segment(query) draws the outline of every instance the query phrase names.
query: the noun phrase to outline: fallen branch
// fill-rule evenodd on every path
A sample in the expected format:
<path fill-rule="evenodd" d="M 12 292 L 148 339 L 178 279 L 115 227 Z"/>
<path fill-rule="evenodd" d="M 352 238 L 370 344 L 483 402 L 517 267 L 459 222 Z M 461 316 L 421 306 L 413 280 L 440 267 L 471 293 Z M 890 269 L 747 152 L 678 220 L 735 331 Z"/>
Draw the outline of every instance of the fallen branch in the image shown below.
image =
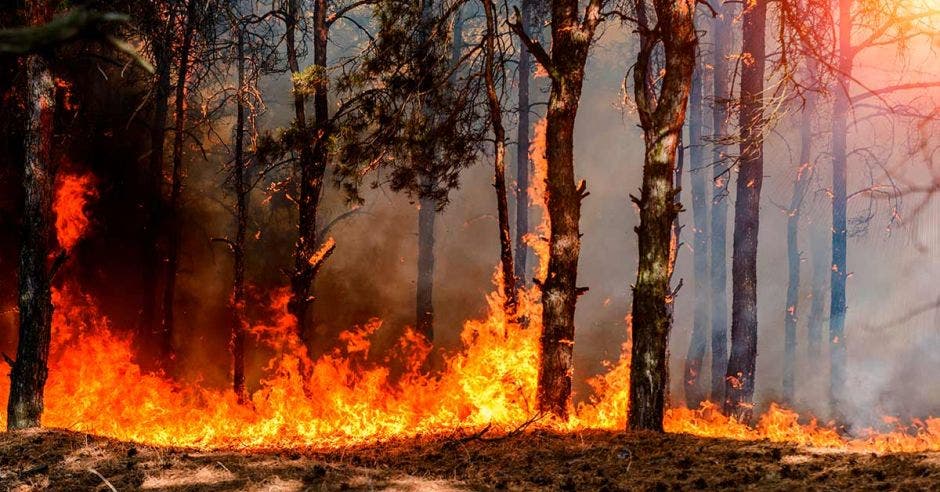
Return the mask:
<path fill-rule="evenodd" d="M 90 468 L 87 470 L 94 474 L 101 479 L 108 488 L 113 492 L 118 492 L 116 488 L 101 474 L 93 468 Z"/>

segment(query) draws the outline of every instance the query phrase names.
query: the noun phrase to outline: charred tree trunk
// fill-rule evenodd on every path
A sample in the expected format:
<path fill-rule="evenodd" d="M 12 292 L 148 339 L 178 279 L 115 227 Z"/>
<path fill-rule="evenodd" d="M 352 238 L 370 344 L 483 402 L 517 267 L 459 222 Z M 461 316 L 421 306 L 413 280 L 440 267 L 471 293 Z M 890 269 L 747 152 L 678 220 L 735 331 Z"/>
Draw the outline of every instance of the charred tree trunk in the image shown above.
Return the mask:
<path fill-rule="evenodd" d="M 713 153 L 713 179 L 710 232 L 711 238 L 710 251 L 711 315 L 711 400 L 717 402 L 723 400 L 728 353 L 727 258 L 726 237 L 730 173 L 728 164 L 727 147 L 722 141 L 728 136 L 728 123 L 730 91 L 730 69 L 728 60 L 732 47 L 732 32 L 733 8 L 730 3 L 722 2 L 712 25 L 714 35 L 713 58 Z"/>
<path fill-rule="evenodd" d="M 305 341 L 309 340 L 310 308 L 314 299 L 311 293 L 316 276 L 326 257 L 317 253 L 322 243 L 318 236 L 317 223 L 318 210 L 328 158 L 329 121 L 327 92 L 328 88 L 327 73 L 327 56 L 328 26 L 326 16 L 326 0 L 315 0 L 313 4 L 314 42 L 313 62 L 317 83 L 313 96 L 314 120 L 312 126 L 306 121 L 306 93 L 295 85 L 294 97 L 295 125 L 300 136 L 299 163 L 300 193 L 298 227 L 298 237 L 294 253 L 295 268 L 291 280 L 292 295 L 288 305 L 289 311 L 297 318 L 299 336 Z M 289 67 L 292 73 L 299 74 L 300 70 L 295 37 L 301 11 L 298 0 L 288 0 L 287 55 Z"/>
<path fill-rule="evenodd" d="M 757 352 L 758 320 L 757 315 L 757 261 L 760 212 L 760 195 L 763 177 L 764 110 L 763 105 L 765 49 L 766 0 L 757 0 L 745 7 L 743 18 L 743 51 L 751 62 L 742 64 L 741 80 L 740 125 L 741 136 L 739 170 L 736 192 L 732 263 L 732 296 L 731 352 L 727 368 L 724 407 L 724 412 L 746 422 L 751 419 Z"/>
<path fill-rule="evenodd" d="M 180 50 L 175 91 L 174 141 L 173 145 L 171 187 L 169 206 L 170 220 L 168 226 L 166 273 L 162 304 L 163 316 L 162 328 L 158 342 L 162 363 L 168 363 L 175 358 L 173 343 L 175 323 L 174 301 L 181 243 L 182 228 L 180 211 L 182 192 L 183 170 L 183 147 L 185 138 L 187 85 L 190 66 L 189 60 L 192 48 L 192 40 L 195 28 L 196 16 L 196 0 L 189 0 L 182 43 Z"/>
<path fill-rule="evenodd" d="M 799 246 L 799 228 L 802 205 L 808 185 L 813 174 L 812 167 L 810 162 L 812 149 L 812 119 L 815 112 L 816 96 L 815 92 L 810 92 L 806 97 L 802 110 L 800 132 L 801 145 L 799 166 L 795 176 L 791 200 L 788 211 L 787 226 L 788 282 L 785 310 L 785 340 L 783 382 L 783 397 L 785 403 L 793 403 L 795 391 L 795 376 L 799 295 L 800 281 L 800 269 L 802 256 Z M 809 69 L 811 76 L 815 70 Z"/>
<path fill-rule="evenodd" d="M 437 202 L 429 198 L 421 198 L 419 204 L 418 231 L 418 270 L 416 288 L 416 309 L 417 329 L 429 342 L 434 340 L 433 281 L 435 264 L 434 247 L 435 240 L 434 231 L 437 212 Z"/>
<path fill-rule="evenodd" d="M 171 50 L 170 33 L 174 31 L 175 15 L 171 15 L 167 29 L 156 36 L 153 42 L 155 77 L 153 93 L 153 111 L 150 129 L 150 150 L 147 174 L 147 220 L 142 236 L 142 296 L 141 321 L 143 330 L 154 340 L 161 340 L 162 322 L 158 322 L 158 304 L 157 295 L 163 263 L 159 246 L 163 215 L 163 186 L 164 152 L 171 80 Z"/>
<path fill-rule="evenodd" d="M 496 55 L 495 38 L 498 34 L 495 7 L 490 0 L 483 0 L 486 18 L 487 32 L 484 49 L 484 75 L 489 106 L 490 118 L 495 140 L 494 157 L 494 186 L 496 191 L 500 245 L 500 255 L 503 279 L 504 309 L 511 318 L 515 316 L 517 304 L 516 297 L 516 280 L 513 262 L 512 242 L 510 232 L 509 211 L 505 172 L 505 131 L 502 121 L 502 109 L 496 85 L 495 74 Z"/>
<path fill-rule="evenodd" d="M 515 275 L 518 287 L 523 288 L 527 285 L 527 268 L 528 246 L 525 241 L 525 237 L 529 232 L 529 200 L 528 195 L 529 177 L 530 111 L 529 90 L 531 75 L 530 54 L 524 43 L 520 43 L 518 63 L 518 114 L 515 193 L 516 216 L 515 259 Z M 531 0 L 521 0 L 521 27 L 527 34 L 531 23 Z"/>
<path fill-rule="evenodd" d="M 847 123 L 850 106 L 849 96 L 846 91 L 852 76 L 854 51 L 851 42 L 853 0 L 839 0 L 839 71 L 832 116 L 832 239 L 831 254 L 829 337 L 830 357 L 830 371 L 829 402 L 833 416 L 840 417 L 843 411 L 846 357 L 846 348 L 844 331 L 846 312 L 847 242 Z"/>
<path fill-rule="evenodd" d="M 696 34 L 694 24 L 695 1 L 654 0 L 658 29 L 651 31 L 646 18 L 646 2 L 637 1 L 640 38 L 640 47 L 634 71 L 634 92 L 644 136 L 645 150 L 641 196 L 632 198 L 639 209 L 640 223 L 637 227 L 639 258 L 636 283 L 633 289 L 633 336 L 628 429 L 662 431 L 668 379 L 667 344 L 672 321 L 673 292 L 670 285 L 675 246 L 673 224 L 682 208 L 676 200 L 678 190 L 674 185 L 676 153 L 682 131 L 695 63 Z M 663 46 L 664 59 L 663 75 L 658 92 L 648 81 L 651 74 L 658 71 L 653 62 L 653 53 L 659 43 Z"/>
<path fill-rule="evenodd" d="M 580 247 L 579 225 L 581 200 L 587 195 L 585 182 L 575 183 L 573 152 L 573 133 L 584 76 L 584 69 L 590 45 L 601 17 L 602 0 L 590 0 L 582 21 L 578 0 L 554 0 L 551 5 L 552 55 L 548 55 L 540 44 L 530 39 L 520 24 L 514 23 L 511 27 L 548 73 L 552 81 L 546 120 L 546 151 L 547 169 L 545 199 L 550 226 L 548 271 L 541 287 L 542 317 L 542 333 L 540 337 L 540 363 L 538 379 L 538 405 L 540 410 L 567 418 L 571 386 L 575 309 L 578 296 L 587 289 L 577 287 L 577 270 Z"/>
<path fill-rule="evenodd" d="M 434 341 L 434 314 L 433 295 L 435 256 L 434 252 L 436 215 L 439 211 L 440 203 L 433 197 L 439 185 L 432 175 L 435 159 L 438 159 L 437 149 L 428 147 L 420 150 L 413 157 L 419 165 L 419 169 L 424 169 L 420 176 L 421 190 L 419 198 L 418 231 L 418 250 L 416 286 L 416 329 L 429 341 Z M 421 67 L 429 69 L 433 62 L 430 55 L 430 39 L 434 13 L 434 0 L 423 0 L 420 5 L 421 13 L 421 25 L 419 29 L 421 56 L 426 57 Z M 456 77 L 456 65 L 459 61 L 462 44 L 462 21 L 460 7 L 455 12 L 453 27 L 453 39 L 451 57 L 455 72 L 451 77 Z M 421 74 L 419 81 L 420 91 L 424 94 L 430 93 L 434 83 L 433 74 L 426 72 Z M 423 117 L 429 124 L 435 120 L 435 114 L 428 100 L 424 100 Z"/>
<path fill-rule="evenodd" d="M 50 289 L 51 273 L 47 262 L 53 242 L 53 202 L 55 168 L 52 158 L 53 125 L 55 108 L 54 83 L 46 60 L 41 55 L 31 55 L 25 59 L 26 79 L 26 101 L 25 156 L 23 180 L 24 201 L 19 269 L 19 335 L 16 359 L 12 366 L 7 415 L 7 430 L 25 429 L 40 426 L 44 403 L 43 399 L 44 387 L 48 373 L 47 363 L 50 343 L 53 308 Z M 34 0 L 27 3 L 29 25 L 41 25 L 51 20 L 52 8 L 46 2 Z"/>
<path fill-rule="evenodd" d="M 248 401 L 245 380 L 245 330 L 247 323 L 245 311 L 246 303 L 245 280 L 245 245 L 246 241 L 249 185 L 248 184 L 244 148 L 245 116 L 245 56 L 244 51 L 245 39 L 244 26 L 239 26 L 237 45 L 237 66 L 238 88 L 237 97 L 234 160 L 234 180 L 236 200 L 236 232 L 233 247 L 234 265 L 233 298 L 235 317 L 231 332 L 231 351 L 233 363 L 233 389 L 239 402 L 243 403 Z"/>
<path fill-rule="evenodd" d="M 707 339 L 710 295 L 708 260 L 708 189 L 705 174 L 707 167 L 704 158 L 703 123 L 703 68 L 701 63 L 697 62 L 692 81 L 689 103 L 688 125 L 689 129 L 690 176 L 691 186 L 693 222 L 693 253 L 694 299 L 693 324 L 690 343 L 685 362 L 683 379 L 686 405 L 690 408 L 697 408 L 708 397 L 702 376 L 703 362 L 707 349 Z"/>

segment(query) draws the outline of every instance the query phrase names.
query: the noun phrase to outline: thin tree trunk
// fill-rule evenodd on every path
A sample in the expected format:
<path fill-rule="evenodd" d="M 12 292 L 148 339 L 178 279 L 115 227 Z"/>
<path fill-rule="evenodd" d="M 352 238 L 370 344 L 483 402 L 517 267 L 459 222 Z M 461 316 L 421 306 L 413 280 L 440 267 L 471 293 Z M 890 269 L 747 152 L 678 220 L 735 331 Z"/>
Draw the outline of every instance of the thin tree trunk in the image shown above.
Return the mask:
<path fill-rule="evenodd" d="M 437 201 L 427 198 L 422 198 L 419 203 L 418 232 L 418 271 L 416 289 L 416 315 L 418 332 L 425 336 L 428 341 L 434 341 L 433 281 L 435 264 L 434 249 L 435 238 L 434 231 L 437 212 Z"/>
<path fill-rule="evenodd" d="M 162 262 L 159 245 L 163 214 L 163 171 L 165 150 L 166 124 L 168 113 L 168 104 L 171 87 L 170 73 L 171 69 L 170 32 L 174 32 L 175 14 L 172 14 L 166 32 L 161 32 L 153 42 L 155 74 L 153 109 L 150 131 L 150 150 L 147 177 L 148 181 L 147 210 L 146 224 L 142 235 L 142 301 L 141 320 L 143 332 L 149 334 L 152 340 L 161 341 L 162 324 L 159 320 L 157 295 Z"/>
<path fill-rule="evenodd" d="M 233 389 L 240 404 L 248 401 L 245 381 L 245 329 L 247 322 L 245 311 L 246 304 L 245 281 L 245 245 L 247 225 L 248 187 L 244 152 L 245 108 L 244 99 L 246 91 L 245 78 L 245 58 L 244 49 L 245 39 L 244 26 L 239 25 L 237 55 L 238 86 L 236 118 L 234 169 L 236 204 L 236 231 L 233 249 L 234 257 L 234 275 L 233 298 L 235 317 L 231 332 L 231 350 L 233 362 Z"/>
<path fill-rule="evenodd" d="M 853 49 L 851 43 L 852 20 L 851 15 L 853 0 L 839 0 L 839 72 L 832 116 L 832 159 L 833 165 L 832 188 L 833 192 L 832 213 L 832 255 L 830 285 L 830 315 L 829 324 L 830 370 L 829 403 L 834 417 L 841 417 L 843 412 L 846 357 L 846 344 L 844 332 L 846 311 L 847 250 L 847 124 L 850 105 L 849 97 L 846 91 L 852 75 L 853 61 Z"/>
<path fill-rule="evenodd" d="M 713 141 L 713 189 L 711 211 L 710 277 L 711 287 L 711 401 L 723 401 L 728 353 L 727 258 L 726 236 L 730 178 L 728 148 L 722 141 L 728 137 L 728 124 L 731 68 L 728 61 L 732 48 L 732 27 L 734 11 L 732 4 L 722 1 L 712 25 L 714 36 L 713 59 Z"/>
<path fill-rule="evenodd" d="M 693 77 L 689 103 L 689 110 L 690 170 L 693 223 L 693 248 L 694 300 L 693 323 L 689 347 L 685 362 L 683 379 L 686 405 L 690 408 L 697 408 L 708 397 L 702 376 L 703 362 L 707 348 L 710 293 L 708 262 L 708 188 L 705 175 L 707 167 L 704 158 L 703 125 L 703 68 L 701 63 L 697 62 Z"/>
<path fill-rule="evenodd" d="M 644 136 L 645 150 L 641 195 L 632 199 L 639 209 L 640 223 L 637 229 L 639 259 L 632 306 L 633 336 L 628 429 L 662 431 L 668 381 L 668 338 L 672 322 L 673 291 L 670 284 L 676 244 L 673 225 L 682 207 L 676 200 L 678 193 L 674 181 L 677 148 L 680 142 L 695 64 L 696 38 L 694 24 L 695 3 L 691 1 L 657 0 L 654 3 L 659 35 L 651 34 L 646 18 L 646 2 L 638 1 L 638 21 L 640 28 L 640 47 L 634 71 L 634 92 Z M 663 73 L 658 92 L 647 82 L 654 71 L 653 52 L 661 43 L 665 55 Z"/>
<path fill-rule="evenodd" d="M 757 261 L 760 212 L 760 195 L 763 177 L 763 129 L 764 118 L 763 100 L 765 57 L 766 0 L 757 0 L 745 7 L 743 18 L 743 51 L 752 62 L 742 64 L 741 79 L 740 127 L 741 135 L 739 170 L 736 192 L 732 263 L 732 297 L 731 352 L 727 369 L 724 406 L 724 412 L 746 422 L 751 419 L 756 365 L 758 328 L 757 307 Z"/>
<path fill-rule="evenodd" d="M 175 357 L 173 342 L 175 327 L 175 314 L 174 307 L 176 283 L 178 270 L 182 230 L 180 208 L 181 204 L 183 173 L 183 149 L 186 123 L 186 110 L 187 86 L 190 64 L 189 64 L 196 19 L 196 0 L 189 0 L 187 7 L 187 14 L 182 43 L 180 50 L 175 93 L 175 109 L 174 136 L 172 162 L 171 188 L 169 211 L 171 217 L 168 229 L 166 275 L 163 297 L 163 322 L 159 340 L 161 360 L 168 364 Z"/>
<path fill-rule="evenodd" d="M 16 359 L 12 366 L 7 415 L 7 430 L 31 428 L 40 426 L 44 403 L 43 394 L 48 371 L 47 363 L 50 343 L 53 308 L 50 289 L 51 275 L 47 263 L 53 239 L 53 215 L 52 204 L 54 189 L 55 167 L 52 160 L 53 130 L 55 99 L 53 80 L 46 60 L 39 55 L 31 55 L 25 59 L 26 77 L 26 108 L 25 155 L 23 183 L 24 199 L 19 271 L 19 334 Z M 34 0 L 27 3 L 29 25 L 42 25 L 52 19 L 52 8 L 46 2 Z"/>
<path fill-rule="evenodd" d="M 792 196 L 788 212 L 787 228 L 788 284 L 785 311 L 785 340 L 783 382 L 783 398 L 785 403 L 792 403 L 794 399 L 797 334 L 801 260 L 802 255 L 799 249 L 799 228 L 802 205 L 808 185 L 813 174 L 812 167 L 810 162 L 812 150 L 812 122 L 816 104 L 816 93 L 810 92 L 806 96 L 801 115 L 800 136 L 801 142 L 799 166 L 794 181 Z M 816 70 L 809 68 L 808 71 L 811 77 Z"/>
<path fill-rule="evenodd" d="M 306 120 L 306 95 L 300 90 L 294 91 L 295 123 L 301 137 L 299 161 L 300 191 L 298 227 L 298 237 L 294 252 L 295 269 L 291 279 L 292 295 L 288 309 L 297 319 L 299 336 L 306 342 L 310 339 L 309 329 L 311 318 L 310 308 L 314 299 L 311 293 L 316 276 L 326 257 L 311 262 L 321 245 L 317 227 L 318 210 L 328 158 L 329 122 L 326 73 L 328 29 L 326 18 L 326 0 L 315 0 L 313 16 L 314 30 L 314 69 L 320 80 L 313 95 L 314 119 L 312 128 Z M 297 0 L 290 0 L 287 31 L 288 61 L 290 70 L 295 74 L 300 72 L 295 36 L 298 20 L 302 14 Z"/>
<path fill-rule="evenodd" d="M 528 246 L 525 241 L 525 237 L 529 232 L 529 209 L 528 200 L 529 174 L 530 114 L 529 89 L 531 77 L 530 54 L 524 43 L 520 43 L 518 65 L 518 114 L 515 193 L 516 217 L 515 258 L 515 275 L 518 287 L 523 288 L 527 283 L 527 266 Z M 527 33 L 531 22 L 531 0 L 521 0 L 521 26 Z"/>
<path fill-rule="evenodd" d="M 419 198 L 418 231 L 418 247 L 416 293 L 416 328 L 429 341 L 434 341 L 434 316 L 433 293 L 435 259 L 434 252 L 435 237 L 434 232 L 439 203 L 432 196 L 438 185 L 430 174 L 420 175 L 422 192 Z M 434 15 L 434 0 L 423 0 L 420 6 L 421 10 L 420 42 L 426 57 L 430 52 L 428 47 Z M 459 60 L 462 43 L 462 23 L 461 12 L 459 7 L 455 13 L 453 28 L 453 38 L 451 60 L 455 69 L 452 78 L 456 77 L 456 64 Z M 428 148 L 418 152 L 414 159 L 429 163 L 438 158 L 436 149 Z M 426 93 L 430 91 L 433 81 L 431 73 L 424 73 L 419 82 L 421 92 Z M 422 116 L 430 123 L 435 117 L 429 105 L 425 104 Z M 422 66 L 428 66 L 432 63 L 429 58 Z"/>
<path fill-rule="evenodd" d="M 512 242 L 510 233 L 509 212 L 505 173 L 505 131 L 502 121 L 502 111 L 495 79 L 495 38 L 498 34 L 495 8 L 490 0 L 484 0 L 487 29 L 485 45 L 485 62 L 484 75 L 489 106 L 490 118 L 495 140 L 494 157 L 494 183 L 497 199 L 500 252 L 503 279 L 504 309 L 508 315 L 514 317 L 516 312 L 516 282 L 513 260 Z"/>

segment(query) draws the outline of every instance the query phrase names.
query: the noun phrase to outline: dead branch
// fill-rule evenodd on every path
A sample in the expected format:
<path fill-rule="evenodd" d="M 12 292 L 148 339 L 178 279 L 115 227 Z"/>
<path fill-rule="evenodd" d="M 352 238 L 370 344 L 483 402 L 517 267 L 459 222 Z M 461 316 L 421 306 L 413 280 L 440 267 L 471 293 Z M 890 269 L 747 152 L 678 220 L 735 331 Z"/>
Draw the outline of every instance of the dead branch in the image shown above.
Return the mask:
<path fill-rule="evenodd" d="M 113 492 L 118 492 L 116 488 L 101 474 L 93 468 L 89 468 L 88 471 L 89 471 L 101 479 L 108 488 Z"/>

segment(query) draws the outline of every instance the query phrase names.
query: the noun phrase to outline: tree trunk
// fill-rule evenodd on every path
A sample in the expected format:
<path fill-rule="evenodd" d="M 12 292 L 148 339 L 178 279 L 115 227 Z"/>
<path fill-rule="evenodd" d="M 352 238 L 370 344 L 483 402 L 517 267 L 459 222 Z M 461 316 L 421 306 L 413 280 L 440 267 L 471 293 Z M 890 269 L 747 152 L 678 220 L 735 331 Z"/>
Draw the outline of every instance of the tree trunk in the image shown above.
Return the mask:
<path fill-rule="evenodd" d="M 14 430 L 40 426 L 43 409 L 43 393 L 48 371 L 47 362 L 50 343 L 53 308 L 50 289 L 51 275 L 47 263 L 53 239 L 53 201 L 55 168 L 52 157 L 55 98 L 53 81 L 47 62 L 39 55 L 31 55 L 25 59 L 27 93 L 26 98 L 25 160 L 23 180 L 24 194 L 23 217 L 19 272 L 19 334 L 16 359 L 9 374 L 11 379 L 7 413 L 7 429 Z M 52 8 L 45 2 L 34 0 L 27 3 L 29 25 L 42 25 L 52 19 Z"/>
<path fill-rule="evenodd" d="M 696 38 L 694 24 L 695 3 L 691 1 L 657 0 L 653 2 L 659 29 L 652 35 L 646 20 L 645 2 L 638 2 L 638 19 L 640 27 L 640 47 L 634 71 L 634 92 L 646 147 L 640 198 L 631 197 L 639 209 L 640 223 L 637 227 L 639 258 L 636 281 L 633 290 L 633 327 L 628 426 L 632 430 L 662 431 L 668 381 L 668 338 L 672 321 L 673 290 L 670 285 L 675 248 L 673 224 L 681 209 L 674 180 L 677 147 L 680 142 L 695 64 Z M 664 58 L 663 76 L 659 86 L 659 94 L 647 81 L 658 70 L 653 61 L 653 53 L 659 43 L 663 46 Z"/>
<path fill-rule="evenodd" d="M 846 309 L 847 251 L 847 127 L 848 114 L 850 107 L 849 97 L 846 91 L 852 76 L 853 60 L 853 49 L 851 43 L 852 20 L 851 15 L 853 0 L 839 0 L 839 74 L 836 86 L 832 117 L 832 188 L 833 192 L 832 213 L 832 255 L 830 285 L 830 314 L 829 325 L 830 371 L 829 402 L 834 417 L 841 417 L 843 412 L 846 356 L 846 349 L 844 332 Z"/>
<path fill-rule="evenodd" d="M 528 246 L 525 241 L 525 237 L 529 232 L 529 204 L 528 200 L 529 174 L 530 115 L 529 88 L 531 77 L 530 54 L 524 43 L 520 43 L 518 65 L 518 115 L 517 138 L 515 195 L 516 215 L 515 259 L 515 275 L 518 287 L 524 288 L 527 283 L 527 266 Z M 531 0 L 521 0 L 521 26 L 527 33 L 531 22 Z"/>
<path fill-rule="evenodd" d="M 724 408 L 725 414 L 736 416 L 740 421 L 748 422 L 752 415 L 758 332 L 757 303 L 757 261 L 760 212 L 760 195 L 763 177 L 763 137 L 764 125 L 763 104 L 765 53 L 766 0 L 757 0 L 745 8 L 743 16 L 743 51 L 751 62 L 742 64 L 741 78 L 740 127 L 741 135 L 739 169 L 736 192 L 732 263 L 732 297 L 731 352 L 727 369 Z"/>
<path fill-rule="evenodd" d="M 728 325 L 727 286 L 727 262 L 726 233 L 730 179 L 728 149 L 722 142 L 728 135 L 728 124 L 731 68 L 728 61 L 732 48 L 732 27 L 734 11 L 731 3 L 721 2 L 712 25 L 714 35 L 713 58 L 713 141 L 713 189 L 711 211 L 710 279 L 711 287 L 711 401 L 723 401 L 728 351 L 727 331 Z"/>
<path fill-rule="evenodd" d="M 160 279 L 161 268 L 163 264 L 159 246 L 163 215 L 163 184 L 164 150 L 169 97 L 171 88 L 171 45 L 169 32 L 174 32 L 175 15 L 171 15 L 167 31 L 160 34 L 152 41 L 155 72 L 153 111 L 150 129 L 150 150 L 147 177 L 148 181 L 146 203 L 147 217 L 142 236 L 142 260 L 141 265 L 142 281 L 141 328 L 151 339 L 160 343 L 163 324 L 157 321 L 159 317 L 157 295 Z"/>
<path fill-rule="evenodd" d="M 174 301 L 181 243 L 182 228 L 180 211 L 182 191 L 183 169 L 183 150 L 186 122 L 186 106 L 188 76 L 190 66 L 189 62 L 196 19 L 196 0 L 189 0 L 187 7 L 187 14 L 182 43 L 180 50 L 175 93 L 175 114 L 171 190 L 169 206 L 170 220 L 168 230 L 166 274 L 163 296 L 163 321 L 159 341 L 160 360 L 167 364 L 175 358 L 173 342 L 175 327 Z"/>
<path fill-rule="evenodd" d="M 484 0 L 487 29 L 485 44 L 485 62 L 484 75 L 489 106 L 490 118 L 495 140 L 494 157 L 494 186 L 496 190 L 501 261 L 503 281 L 504 309 L 511 318 L 516 315 L 516 282 L 513 260 L 512 242 L 510 232 L 508 199 L 505 179 L 505 131 L 502 121 L 502 111 L 495 79 L 495 39 L 498 34 L 495 8 L 490 0 Z"/>
<path fill-rule="evenodd" d="M 703 125 L 703 68 L 701 63 L 697 61 L 690 93 L 688 122 L 690 147 L 690 171 L 693 223 L 693 248 L 694 300 L 693 323 L 689 347 L 685 362 L 683 379 L 686 405 L 690 408 L 697 408 L 708 397 L 702 376 L 703 362 L 707 348 L 707 339 L 709 312 L 710 293 L 708 263 L 708 188 L 705 175 L 707 168 L 704 158 Z"/>
<path fill-rule="evenodd" d="M 794 402 L 798 312 L 799 298 L 801 255 L 798 236 L 802 204 L 813 173 L 810 161 L 812 156 L 812 126 L 816 103 L 816 93 L 810 92 L 806 97 L 801 113 L 800 136 L 801 142 L 799 166 L 796 173 L 790 205 L 788 211 L 787 228 L 788 284 L 785 311 L 785 340 L 783 382 L 783 397 L 785 404 Z M 815 70 L 809 67 L 808 72 L 812 78 Z"/>
<path fill-rule="evenodd" d="M 306 97 L 303 91 L 294 90 L 295 124 L 299 134 L 304 136 L 300 139 L 301 148 L 299 153 L 300 187 L 298 237 L 294 252 L 295 268 L 291 281 L 292 295 L 288 309 L 297 319 L 299 335 L 306 343 L 310 337 L 309 330 L 311 319 L 310 308 L 313 302 L 311 291 L 322 261 L 311 262 L 320 247 L 321 240 L 318 236 L 317 221 L 318 210 L 328 158 L 329 121 L 327 92 L 329 83 L 326 79 L 328 28 L 326 17 L 326 0 L 315 0 L 313 16 L 314 30 L 314 68 L 320 80 L 313 95 L 314 122 L 311 128 L 306 120 L 305 111 Z M 294 73 L 300 73 L 299 61 L 295 43 L 295 33 L 301 13 L 297 0 L 290 0 L 287 31 L 288 61 L 290 70 Z"/>
<path fill-rule="evenodd" d="M 245 248 L 247 224 L 247 213 L 249 186 L 247 180 L 246 166 L 244 152 L 245 110 L 244 98 L 246 94 L 244 45 L 245 41 L 244 26 L 239 26 L 237 45 L 237 67 L 238 87 L 236 115 L 234 170 L 236 205 L 236 232 L 233 247 L 234 265 L 233 300 L 235 317 L 231 332 L 231 351 L 233 363 L 233 389 L 239 402 L 243 403 L 248 401 L 245 380 L 245 330 L 247 323 L 245 311 L 246 305 L 245 280 Z"/>
<path fill-rule="evenodd" d="M 588 52 L 601 16 L 601 1 L 592 0 L 588 5 L 582 22 L 578 0 L 554 0 L 551 5 L 552 55 L 548 55 L 540 45 L 532 40 L 517 23 L 512 28 L 548 72 L 552 82 L 546 118 L 546 158 L 547 162 L 545 200 L 550 228 L 548 242 L 549 249 L 548 270 L 541 288 L 542 316 L 542 332 L 540 338 L 540 362 L 538 378 L 538 405 L 540 410 L 566 419 L 571 391 L 572 353 L 574 341 L 574 317 L 577 298 L 585 289 L 577 287 L 577 270 L 580 247 L 579 221 L 581 200 L 586 196 L 585 183 L 576 186 L 573 157 L 573 134 Z"/>
<path fill-rule="evenodd" d="M 416 312 L 417 328 L 419 332 L 424 335 L 429 342 L 434 340 L 433 282 L 435 261 L 434 252 L 434 246 L 435 240 L 434 229 L 437 212 L 437 204 L 435 200 L 427 198 L 422 198 L 419 203 L 418 232 L 418 269 L 416 289 Z"/>

